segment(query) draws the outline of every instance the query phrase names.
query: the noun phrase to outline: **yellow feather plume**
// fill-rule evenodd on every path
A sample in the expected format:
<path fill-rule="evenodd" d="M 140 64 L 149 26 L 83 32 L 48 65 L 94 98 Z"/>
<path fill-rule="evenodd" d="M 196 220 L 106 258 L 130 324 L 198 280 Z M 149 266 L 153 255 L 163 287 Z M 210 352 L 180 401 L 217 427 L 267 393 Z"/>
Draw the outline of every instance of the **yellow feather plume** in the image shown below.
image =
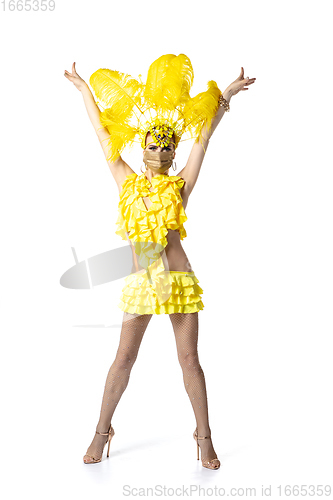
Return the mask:
<path fill-rule="evenodd" d="M 100 121 L 102 126 L 106 127 L 110 135 L 108 143 L 110 151 L 107 161 L 113 162 L 117 159 L 124 149 L 128 142 L 132 142 L 138 132 L 138 128 L 136 128 L 127 123 L 128 118 L 126 114 L 128 115 L 128 110 L 125 109 L 123 113 L 114 114 L 112 109 L 108 108 L 100 114 Z"/>
<path fill-rule="evenodd" d="M 99 69 L 91 75 L 89 82 L 97 98 L 103 105 L 106 108 L 112 107 L 113 115 L 121 115 L 125 108 L 128 112 L 129 116 L 133 111 L 142 112 L 140 108 L 144 85 L 140 83 L 129 75 L 107 69 Z"/>
<path fill-rule="evenodd" d="M 194 74 L 191 62 L 189 58 L 185 54 L 181 54 L 174 58 L 171 63 L 172 71 L 169 71 L 168 76 L 169 82 L 167 82 L 168 89 L 167 90 L 167 94 L 170 100 L 174 103 L 175 107 L 184 105 L 190 97 L 189 93 L 193 83 Z"/>
<path fill-rule="evenodd" d="M 133 141 L 138 130 L 129 124 L 134 114 L 138 117 L 142 113 L 141 108 L 141 102 L 144 86 L 129 75 L 107 69 L 99 69 L 91 75 L 89 82 L 97 98 L 105 109 L 100 116 L 101 125 L 107 128 L 110 135 L 109 143 L 110 151 L 110 155 L 108 161 L 114 161 L 120 155 L 127 143 Z"/>
<path fill-rule="evenodd" d="M 172 54 L 168 54 L 162 56 L 152 63 L 148 71 L 147 79 L 144 94 L 144 98 L 148 107 L 152 107 L 160 113 L 162 112 L 173 111 L 178 107 L 183 105 L 189 99 L 189 92 L 193 82 L 193 69 L 189 58 L 183 54 L 176 56 Z"/>
<path fill-rule="evenodd" d="M 194 137 L 199 137 L 202 128 L 206 123 L 208 131 L 212 121 L 218 109 L 218 103 L 221 92 L 217 86 L 216 81 L 208 81 L 208 91 L 199 94 L 193 98 L 190 98 L 184 109 L 184 128 L 188 130 Z"/>

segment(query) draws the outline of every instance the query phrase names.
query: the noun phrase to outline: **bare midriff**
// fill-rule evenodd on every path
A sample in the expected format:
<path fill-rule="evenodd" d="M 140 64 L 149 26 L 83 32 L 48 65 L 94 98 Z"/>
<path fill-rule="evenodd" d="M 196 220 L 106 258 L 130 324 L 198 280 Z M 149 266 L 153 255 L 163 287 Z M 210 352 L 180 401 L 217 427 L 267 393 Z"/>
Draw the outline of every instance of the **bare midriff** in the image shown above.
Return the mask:
<path fill-rule="evenodd" d="M 183 248 L 181 244 L 180 235 L 178 230 L 173 230 L 169 229 L 166 238 L 168 243 L 161 255 L 164 264 L 164 268 L 169 271 L 188 272 L 193 272 L 191 265 Z M 133 260 L 132 273 L 137 272 L 143 269 L 139 262 L 132 243 L 130 241 L 133 256 Z"/>
<path fill-rule="evenodd" d="M 171 271 L 189 272 L 193 272 L 193 270 L 181 243 L 179 231 L 169 229 L 166 237 L 169 244 L 165 247 L 164 251 L 167 261 L 166 263 L 163 257 L 165 268 Z"/>

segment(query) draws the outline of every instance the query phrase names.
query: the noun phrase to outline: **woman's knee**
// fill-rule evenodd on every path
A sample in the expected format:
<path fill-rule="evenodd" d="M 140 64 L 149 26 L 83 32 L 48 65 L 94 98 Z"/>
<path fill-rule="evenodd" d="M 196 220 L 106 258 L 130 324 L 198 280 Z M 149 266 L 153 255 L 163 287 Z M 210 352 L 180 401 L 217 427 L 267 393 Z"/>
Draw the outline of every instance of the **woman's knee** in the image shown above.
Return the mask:
<path fill-rule="evenodd" d="M 197 371 L 201 369 L 198 357 L 198 353 L 196 352 L 187 352 L 185 347 L 184 352 L 180 352 L 178 355 L 178 359 L 182 369 Z"/>
<path fill-rule="evenodd" d="M 131 370 L 135 362 L 137 355 L 133 353 L 134 354 L 126 353 L 117 353 L 116 357 L 114 361 L 114 365 L 117 370 L 122 371 L 127 370 Z"/>

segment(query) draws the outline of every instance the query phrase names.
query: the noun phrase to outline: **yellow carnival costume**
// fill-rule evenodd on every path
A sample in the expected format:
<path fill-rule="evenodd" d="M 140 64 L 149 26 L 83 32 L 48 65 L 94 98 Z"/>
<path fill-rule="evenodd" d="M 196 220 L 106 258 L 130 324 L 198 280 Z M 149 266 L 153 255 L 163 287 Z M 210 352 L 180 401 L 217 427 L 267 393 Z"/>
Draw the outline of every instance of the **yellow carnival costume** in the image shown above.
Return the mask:
<path fill-rule="evenodd" d="M 116 160 L 127 145 L 138 141 L 145 149 L 147 132 L 150 132 L 156 144 L 164 148 L 174 139 L 175 149 L 184 133 L 197 140 L 204 125 L 209 129 L 218 108 L 221 92 L 214 81 L 208 82 L 208 90 L 191 98 L 189 92 L 193 82 L 193 70 L 189 58 L 183 54 L 177 56 L 170 54 L 161 57 L 152 63 L 148 72 L 146 85 L 128 75 L 107 69 L 99 69 L 90 78 L 91 85 L 100 105 L 104 108 L 100 116 L 101 125 L 106 128 L 110 135 L 109 142 L 110 154 L 108 160 L 112 162 Z M 124 239 L 131 241 L 143 269 L 126 277 L 119 307 L 124 311 L 134 314 L 157 314 L 190 313 L 196 312 L 204 308 L 200 295 L 203 291 L 199 285 L 199 281 L 192 272 L 167 271 L 164 266 L 161 253 L 168 243 L 166 236 L 169 229 L 178 230 L 182 241 L 187 235 L 183 224 L 187 219 L 179 191 L 185 182 L 181 177 L 162 174 L 153 176 L 151 185 L 145 175 L 130 174 L 124 181 L 120 195 L 119 210 L 116 233 Z M 142 198 L 150 196 L 152 206 L 147 210 Z"/>
<path fill-rule="evenodd" d="M 126 278 L 119 306 L 123 311 L 140 314 L 167 314 L 179 312 L 188 313 L 198 311 L 204 307 L 199 294 L 203 292 L 193 272 L 186 272 L 166 271 L 164 267 L 160 253 L 168 243 L 166 237 L 168 229 L 179 230 L 181 240 L 187 236 L 183 223 L 187 220 L 179 190 L 184 185 L 184 180 L 178 176 L 157 175 L 152 178 L 153 191 L 149 192 L 150 183 L 145 175 L 130 174 L 122 185 L 122 190 L 120 194 L 119 211 L 116 234 L 120 235 L 123 239 L 127 239 L 127 234 L 134 246 L 136 253 L 139 257 L 139 262 L 144 269 L 138 273 L 133 273 Z M 147 211 L 142 198 L 150 195 L 152 206 Z"/>

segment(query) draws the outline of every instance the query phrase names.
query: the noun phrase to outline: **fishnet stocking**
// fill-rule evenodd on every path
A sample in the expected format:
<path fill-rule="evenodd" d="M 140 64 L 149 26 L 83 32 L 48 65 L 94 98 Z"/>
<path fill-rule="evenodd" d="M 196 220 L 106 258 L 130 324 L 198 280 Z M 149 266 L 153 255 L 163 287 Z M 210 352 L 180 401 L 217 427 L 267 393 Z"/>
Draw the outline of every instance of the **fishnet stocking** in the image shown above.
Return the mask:
<path fill-rule="evenodd" d="M 206 387 L 204 373 L 199 362 L 197 347 L 198 343 L 198 312 L 194 313 L 175 313 L 169 315 L 174 331 L 177 349 L 178 358 L 183 372 L 183 378 L 185 387 L 194 411 L 199 436 L 210 436 L 210 430 L 208 412 L 208 407 Z M 202 459 L 212 459 L 217 457 L 210 438 L 204 440 L 199 440 L 199 445 L 202 451 Z"/>
<path fill-rule="evenodd" d="M 131 370 L 137 357 L 138 351 L 144 334 L 152 315 L 131 315 L 128 313 L 124 313 L 122 327 L 119 344 L 115 359 L 109 370 L 106 381 L 104 391 L 99 421 L 97 425 L 96 430 L 103 433 L 107 433 L 109 428 L 112 416 L 119 401 L 128 384 Z M 98 460 L 102 455 L 104 445 L 107 441 L 109 437 L 96 434 L 86 453 Z M 85 457 L 85 461 L 91 461 L 90 457 Z"/>

